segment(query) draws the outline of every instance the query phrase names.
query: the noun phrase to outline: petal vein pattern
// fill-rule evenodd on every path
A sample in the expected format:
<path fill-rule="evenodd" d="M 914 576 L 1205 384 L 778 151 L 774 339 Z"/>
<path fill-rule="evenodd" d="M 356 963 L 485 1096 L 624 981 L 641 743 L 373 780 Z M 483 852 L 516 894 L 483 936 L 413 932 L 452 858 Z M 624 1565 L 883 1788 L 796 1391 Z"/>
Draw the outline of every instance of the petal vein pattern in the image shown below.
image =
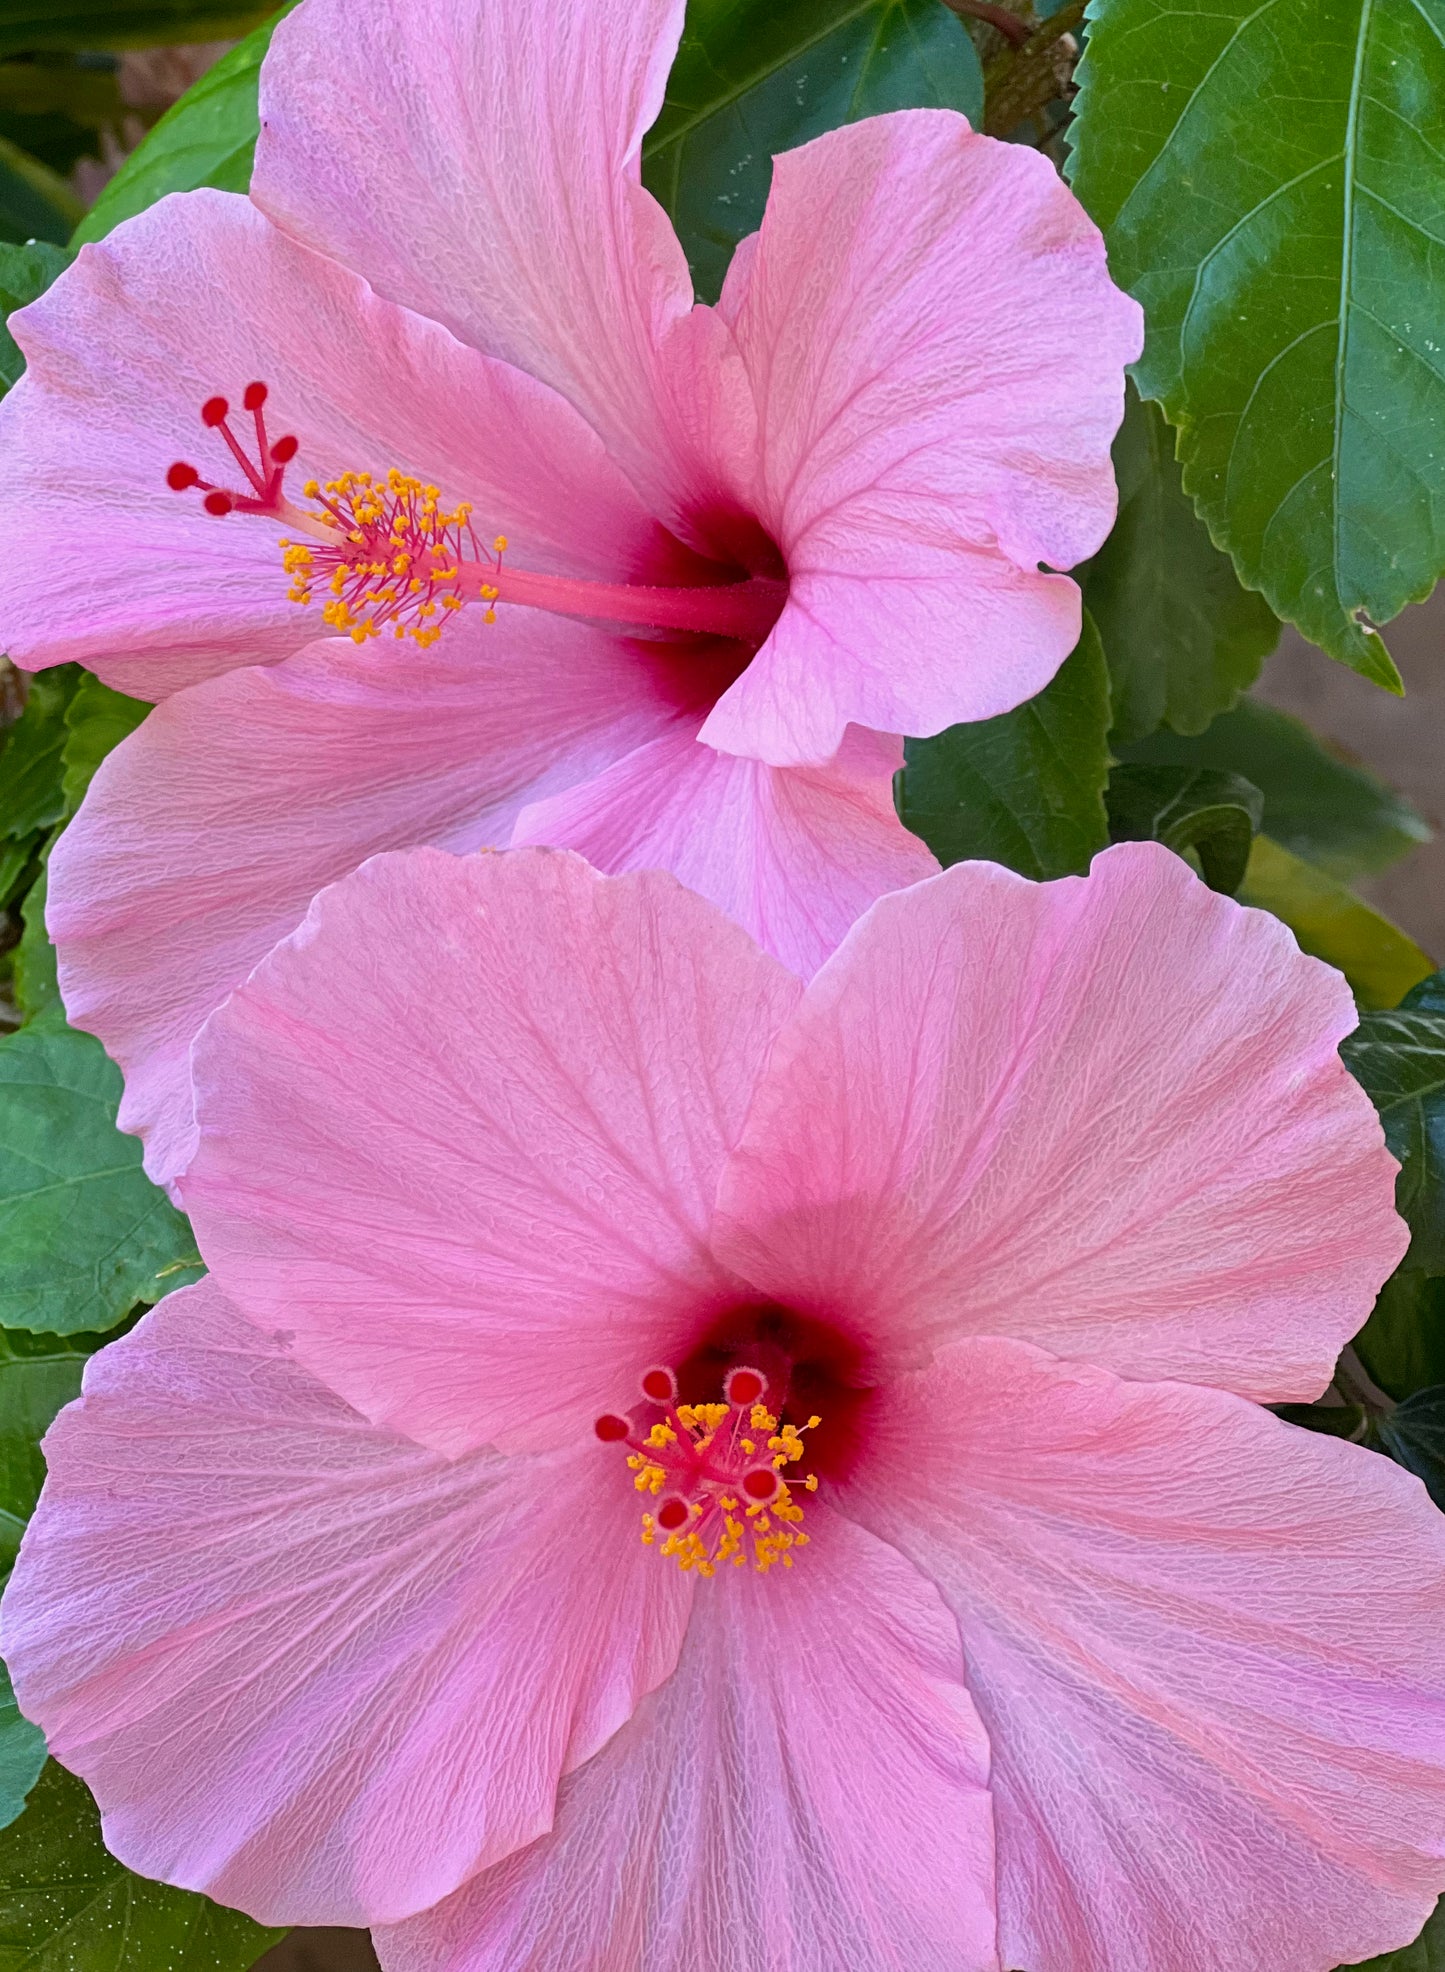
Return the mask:
<path fill-rule="evenodd" d="M 1055 1972 L 1207 1972 L 1226 1964 L 1243 1972 L 1322 1972 L 1413 1940 L 1445 1882 L 1445 1649 L 1437 1617 L 1445 1584 L 1445 1524 L 1415 1479 L 1361 1448 L 1290 1427 L 1233 1395 L 1186 1385 L 1132 1383 L 1009 1340 L 955 1342 L 923 1374 L 897 1380 L 875 1414 L 879 1464 L 840 1500 L 935 1581 L 960 1624 L 970 1684 L 994 1748 L 1002 1962 Z"/>
<path fill-rule="evenodd" d="M 385 1972 L 717 1972 L 999 1972 L 993 1914 L 993 1840 L 986 1739 L 960 1679 L 957 1634 L 931 1586 L 881 1541 L 825 1511 L 806 1565 L 780 1585 L 754 1575 L 731 1576 L 698 1600 L 679 1668 L 600 1757 L 561 1786 L 554 1832 L 435 1908 L 375 1939 Z"/>
<path fill-rule="evenodd" d="M 720 1193 L 719 1254 L 767 1293 L 867 1306 L 903 1362 L 963 1333 L 1009 1334 L 1134 1375 L 1214 1383 L 1266 1402 L 1317 1397 L 1407 1241 L 1391 1201 L 1394 1168 L 1372 1109 L 1336 1049 L 1358 1017 L 1345 981 L 1300 951 L 1277 920 L 1208 893 L 1179 858 L 1155 844 L 1121 844 L 1096 858 L 1090 875 L 1037 886 L 990 864 L 965 864 L 873 906 L 817 977 L 778 1049 Z"/>
<path fill-rule="evenodd" d="M 52 1754 L 88 1779 L 104 1805 L 106 1842 L 127 1865 L 238 1904 L 266 1922 L 362 1924 L 408 1916 L 549 1827 L 557 1776 L 589 1758 L 672 1667 L 684 1631 L 690 1583 L 639 1548 L 627 1494 L 598 1481 L 608 1462 L 600 1445 L 514 1462 L 489 1451 L 451 1462 L 370 1425 L 313 1380 L 206 1281 L 175 1296 L 88 1366 L 83 1400 L 65 1412 L 47 1440 L 51 1482 L 27 1537 L 25 1573 L 4 1605 L 4 1650 L 25 1706 L 45 1723 Z M 606 1599 L 576 1592 L 600 1545 L 610 1553 Z"/>
<path fill-rule="evenodd" d="M 718 1175 L 778 1026 L 800 991 L 799 982 L 668 876 L 602 879 L 569 853 L 528 850 L 460 859 L 432 850 L 379 858 L 318 900 L 306 925 L 210 1020 L 194 1054 L 202 1143 L 182 1189 L 213 1273 L 252 1315 L 295 1332 L 297 1353 L 368 1415 L 452 1455 L 490 1441 L 532 1449 L 589 1435 L 598 1412 L 630 1404 L 636 1371 L 617 1347 L 620 1333 L 645 1361 L 667 1358 L 701 1306 L 725 1305 L 737 1286 L 707 1245 Z M 420 940 L 429 948 L 430 1015 L 419 1028 L 409 974 L 391 977 L 389 1011 L 377 1019 L 375 954 Z M 359 1296 L 371 1313 L 362 1332 L 350 1312 Z"/>

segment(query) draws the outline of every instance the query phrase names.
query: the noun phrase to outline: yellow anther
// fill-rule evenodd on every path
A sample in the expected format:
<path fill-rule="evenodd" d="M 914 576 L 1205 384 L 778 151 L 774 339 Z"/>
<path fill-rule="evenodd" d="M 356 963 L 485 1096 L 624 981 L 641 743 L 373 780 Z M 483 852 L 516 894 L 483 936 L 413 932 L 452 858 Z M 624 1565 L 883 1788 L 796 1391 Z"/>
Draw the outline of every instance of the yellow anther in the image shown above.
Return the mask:
<path fill-rule="evenodd" d="M 508 547 L 508 540 L 506 536 L 498 534 L 495 538 L 493 544 L 494 549 L 498 554 L 505 552 Z"/>

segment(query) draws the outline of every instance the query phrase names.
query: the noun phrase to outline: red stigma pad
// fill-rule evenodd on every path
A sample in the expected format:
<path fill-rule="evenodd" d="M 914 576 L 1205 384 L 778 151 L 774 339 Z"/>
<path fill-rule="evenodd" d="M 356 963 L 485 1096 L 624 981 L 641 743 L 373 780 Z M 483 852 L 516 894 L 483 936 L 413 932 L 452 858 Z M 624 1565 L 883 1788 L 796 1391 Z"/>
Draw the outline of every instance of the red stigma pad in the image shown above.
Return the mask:
<path fill-rule="evenodd" d="M 169 467 L 166 477 L 167 485 L 174 491 L 182 491 L 199 484 L 199 475 L 194 467 L 184 461 L 177 461 Z"/>
<path fill-rule="evenodd" d="M 677 1397 L 677 1383 L 673 1372 L 668 1368 L 659 1366 L 648 1370 L 641 1379 L 642 1394 L 651 1401 L 659 1403 L 672 1403 Z"/>
<path fill-rule="evenodd" d="M 223 516 L 231 512 L 234 504 L 231 496 L 221 491 L 213 491 L 206 494 L 203 503 L 204 511 L 217 516 Z"/>
<path fill-rule="evenodd" d="M 268 396 L 267 386 L 260 381 L 247 384 L 243 396 L 244 409 L 253 412 L 263 406 Z"/>
<path fill-rule="evenodd" d="M 776 1472 L 772 1468 L 758 1467 L 747 1472 L 742 1479 L 741 1489 L 751 1501 L 765 1501 L 771 1499 L 778 1491 L 781 1483 Z"/>
<path fill-rule="evenodd" d="M 203 424 L 210 428 L 218 427 L 225 421 L 229 413 L 228 401 L 224 397 L 215 396 L 205 401 L 201 409 L 201 417 Z"/>
<path fill-rule="evenodd" d="M 723 1391 L 728 1403 L 735 1405 L 751 1405 L 761 1400 L 765 1387 L 765 1382 L 760 1372 L 749 1366 L 739 1366 L 730 1371 L 724 1380 Z"/>
<path fill-rule="evenodd" d="M 676 1531 L 684 1525 L 689 1517 L 689 1508 L 683 1500 L 675 1497 L 664 1500 L 659 1507 L 656 1516 L 657 1525 L 666 1532 Z"/>
<path fill-rule="evenodd" d="M 604 1414 L 596 1420 L 594 1428 L 598 1439 L 606 1443 L 614 1443 L 624 1441 L 630 1435 L 631 1427 L 627 1419 L 616 1414 Z"/>
<path fill-rule="evenodd" d="M 286 435 L 277 440 L 271 448 L 271 455 L 274 461 L 283 464 L 288 463 L 295 457 L 298 447 L 298 440 L 292 435 Z"/>

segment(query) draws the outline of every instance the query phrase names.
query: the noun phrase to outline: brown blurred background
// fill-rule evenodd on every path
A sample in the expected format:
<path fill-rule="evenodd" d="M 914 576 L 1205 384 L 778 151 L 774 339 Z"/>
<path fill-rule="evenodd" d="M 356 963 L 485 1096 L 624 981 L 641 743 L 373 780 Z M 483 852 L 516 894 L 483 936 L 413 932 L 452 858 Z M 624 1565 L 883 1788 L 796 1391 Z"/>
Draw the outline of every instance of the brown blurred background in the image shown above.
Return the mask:
<path fill-rule="evenodd" d="M 1443 584 L 1429 602 L 1405 612 L 1385 629 L 1386 641 L 1407 686 L 1404 700 L 1394 698 L 1318 652 L 1287 627 L 1278 650 L 1267 665 L 1257 694 L 1303 719 L 1318 734 L 1374 772 L 1414 803 L 1437 833 L 1435 840 L 1413 851 L 1382 876 L 1357 886 L 1378 908 L 1398 922 L 1437 963 L 1445 964 L 1445 588 Z"/>

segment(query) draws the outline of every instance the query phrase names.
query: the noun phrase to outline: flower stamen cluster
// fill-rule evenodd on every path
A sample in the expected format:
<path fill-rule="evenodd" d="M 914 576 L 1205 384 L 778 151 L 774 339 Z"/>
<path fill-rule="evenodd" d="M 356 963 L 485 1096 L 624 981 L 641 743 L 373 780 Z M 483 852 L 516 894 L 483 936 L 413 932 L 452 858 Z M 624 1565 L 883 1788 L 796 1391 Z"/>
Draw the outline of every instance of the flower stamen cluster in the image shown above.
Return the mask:
<path fill-rule="evenodd" d="M 635 1491 L 658 1504 L 642 1515 L 641 1542 L 677 1562 L 681 1569 L 711 1579 L 722 1565 L 745 1566 L 750 1557 L 759 1573 L 793 1565 L 793 1552 L 807 1545 L 803 1508 L 794 1493 L 817 1491 L 817 1474 L 789 1476 L 788 1469 L 804 1460 L 803 1434 L 822 1423 L 815 1414 L 801 1428 L 783 1420 L 765 1401 L 766 1385 L 761 1373 L 745 1365 L 731 1371 L 724 1386 L 726 1402 L 678 1403 L 676 1379 L 671 1369 L 652 1369 L 643 1380 L 643 1397 L 664 1410 L 644 1429 L 630 1418 L 608 1413 L 596 1421 L 597 1436 L 605 1442 L 627 1444 Z"/>
<path fill-rule="evenodd" d="M 282 540 L 284 568 L 291 579 L 289 600 L 303 607 L 311 604 L 318 580 L 330 591 L 321 613 L 328 626 L 362 644 L 390 623 L 395 638 L 411 638 L 423 648 L 435 642 L 447 617 L 474 595 L 486 603 L 485 621 L 495 622 L 496 583 L 483 580 L 467 593 L 460 585 L 464 564 L 481 561 L 481 549 L 471 525 L 469 502 L 445 509 L 438 488 L 392 468 L 382 481 L 368 472 L 347 472 L 323 485 L 312 479 L 302 489 L 331 538 L 313 532 L 307 541 Z M 508 542 L 499 534 L 493 544 L 497 574 Z"/>

